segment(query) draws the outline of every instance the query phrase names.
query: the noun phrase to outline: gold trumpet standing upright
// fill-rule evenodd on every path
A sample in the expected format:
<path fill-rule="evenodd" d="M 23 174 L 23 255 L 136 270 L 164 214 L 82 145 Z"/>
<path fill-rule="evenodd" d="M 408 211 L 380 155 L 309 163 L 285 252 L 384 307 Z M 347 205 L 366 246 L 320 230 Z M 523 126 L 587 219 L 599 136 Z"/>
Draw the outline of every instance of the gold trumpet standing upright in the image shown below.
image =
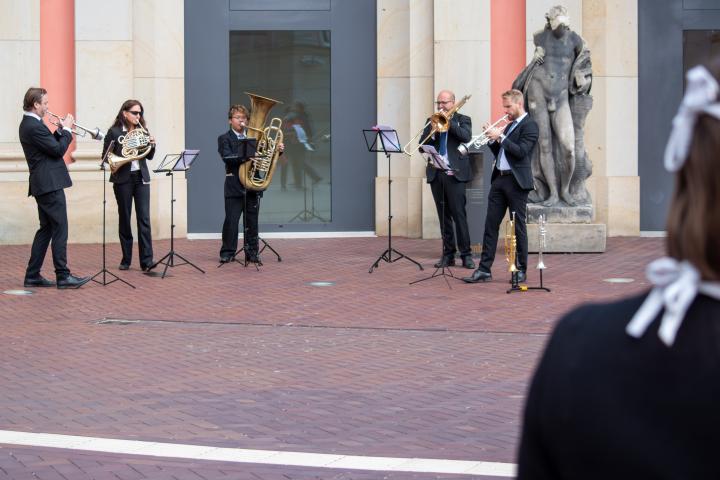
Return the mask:
<path fill-rule="evenodd" d="M 450 125 L 450 120 L 455 113 L 471 98 L 471 95 L 466 95 L 449 110 L 446 112 L 441 110 L 432 114 L 429 119 L 416 135 L 412 137 L 408 143 L 404 146 L 403 151 L 406 155 L 412 156 L 412 152 L 408 151 L 409 146 L 413 143 L 414 140 L 421 136 L 423 132 L 428 125 L 432 126 L 431 130 L 425 138 L 420 141 L 418 145 L 422 145 L 437 132 L 447 132 Z"/>
<path fill-rule="evenodd" d="M 247 190 L 258 191 L 263 191 L 267 189 L 272 179 L 280 152 L 277 146 L 283 142 L 282 122 L 281 118 L 272 118 L 268 126 L 264 127 L 266 118 L 273 107 L 283 102 L 247 92 L 243 92 L 251 98 L 251 113 L 247 127 L 247 138 L 257 139 L 256 153 L 254 157 L 240 165 L 238 174 L 240 182 Z"/>

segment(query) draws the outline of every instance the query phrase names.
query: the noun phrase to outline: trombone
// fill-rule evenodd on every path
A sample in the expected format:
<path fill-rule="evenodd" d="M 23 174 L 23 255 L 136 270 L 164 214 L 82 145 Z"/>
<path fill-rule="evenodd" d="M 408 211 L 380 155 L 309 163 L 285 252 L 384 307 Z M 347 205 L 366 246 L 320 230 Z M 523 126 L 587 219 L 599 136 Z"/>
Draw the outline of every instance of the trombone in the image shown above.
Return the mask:
<path fill-rule="evenodd" d="M 85 137 L 88 132 L 92 138 L 96 140 L 103 140 L 105 136 L 97 126 L 95 129 L 90 129 L 82 126 L 76 123 L 72 123 L 74 128 L 70 131 L 77 136 L 81 137 Z M 58 120 L 57 122 L 51 121 L 49 122 L 61 128 L 60 120 L 64 118 L 57 115 L 49 111 L 47 113 Z"/>
<path fill-rule="evenodd" d="M 470 149 L 477 149 L 489 143 L 490 139 L 487 135 L 489 131 L 495 128 L 500 128 L 506 125 L 499 125 L 504 122 L 507 122 L 509 115 L 506 114 L 487 128 L 480 134 L 472 137 L 471 140 L 458 146 L 458 150 L 463 156 L 468 154 Z"/>
<path fill-rule="evenodd" d="M 447 112 L 439 111 L 431 115 L 430 119 L 426 123 L 415 136 L 413 136 L 407 144 L 403 148 L 403 153 L 412 157 L 412 153 L 408 151 L 408 148 L 415 139 L 421 136 L 423 131 L 430 125 L 432 126 L 431 130 L 423 140 L 419 142 L 419 146 L 423 144 L 437 132 L 447 132 L 450 125 L 450 120 L 455 113 L 471 98 L 471 95 L 466 95 Z"/>

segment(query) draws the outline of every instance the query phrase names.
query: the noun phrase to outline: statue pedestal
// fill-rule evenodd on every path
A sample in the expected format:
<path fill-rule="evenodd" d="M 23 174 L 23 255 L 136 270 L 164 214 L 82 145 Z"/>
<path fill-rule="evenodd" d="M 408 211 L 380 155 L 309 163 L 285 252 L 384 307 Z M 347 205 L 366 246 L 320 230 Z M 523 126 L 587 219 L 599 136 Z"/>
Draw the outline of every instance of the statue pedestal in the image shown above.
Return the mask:
<path fill-rule="evenodd" d="M 546 217 L 546 234 L 545 238 L 546 246 L 544 252 L 551 253 L 603 253 L 606 248 L 606 224 L 591 223 L 593 215 L 592 206 L 565 207 L 561 206 L 545 207 L 529 203 L 527 212 L 528 222 L 527 227 L 529 252 L 536 253 L 539 245 L 538 216 L 543 213 Z"/>

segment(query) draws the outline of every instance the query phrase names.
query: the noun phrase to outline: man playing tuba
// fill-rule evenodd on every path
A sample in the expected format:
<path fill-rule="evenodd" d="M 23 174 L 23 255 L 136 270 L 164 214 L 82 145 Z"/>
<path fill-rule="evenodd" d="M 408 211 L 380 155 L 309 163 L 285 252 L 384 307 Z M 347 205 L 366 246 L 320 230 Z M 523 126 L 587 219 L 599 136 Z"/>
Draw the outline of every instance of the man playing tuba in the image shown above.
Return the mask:
<path fill-rule="evenodd" d="M 222 232 L 222 244 L 220 252 L 220 263 L 232 262 L 237 248 L 240 217 L 244 214 L 244 223 L 243 242 L 246 262 L 260 264 L 258 231 L 259 215 L 259 200 L 264 192 L 244 188 L 240 180 L 239 173 L 241 164 L 253 160 L 240 157 L 242 141 L 248 138 L 248 125 L 250 118 L 250 111 L 243 105 L 236 104 L 231 106 L 228 112 L 228 121 L 230 129 L 218 137 L 218 152 L 225 165 L 224 201 L 225 209 L 225 216 Z M 276 146 L 281 153 L 285 149 L 282 142 Z"/>

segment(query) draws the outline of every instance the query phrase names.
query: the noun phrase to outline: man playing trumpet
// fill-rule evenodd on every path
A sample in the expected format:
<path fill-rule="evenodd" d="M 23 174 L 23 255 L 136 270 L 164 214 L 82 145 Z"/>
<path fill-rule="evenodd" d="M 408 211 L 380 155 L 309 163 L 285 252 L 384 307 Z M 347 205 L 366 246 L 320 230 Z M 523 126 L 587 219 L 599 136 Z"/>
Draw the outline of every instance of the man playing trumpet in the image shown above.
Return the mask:
<path fill-rule="evenodd" d="M 71 186 L 72 182 L 63 158 L 72 140 L 71 128 L 75 119 L 69 114 L 59 121 L 59 128 L 52 134 L 42 120 L 48 111 L 48 94 L 44 88 L 32 87 L 26 92 L 23 103 L 24 114 L 19 129 L 19 137 L 28 165 L 30 174 L 28 196 L 33 196 L 37 203 L 40 226 L 36 233 L 32 244 L 31 253 L 24 280 L 24 287 L 37 287 L 78 288 L 89 281 L 90 277 L 74 277 L 67 266 L 67 247 L 68 231 L 66 197 L 63 190 Z M 41 269 L 48 247 L 51 243 L 52 254 L 57 283 L 42 277 Z"/>
<path fill-rule="evenodd" d="M 527 196 L 534 188 L 531 166 L 531 155 L 537 143 L 539 134 L 538 124 L 524 111 L 524 100 L 522 92 L 513 89 L 502 93 L 502 103 L 504 111 L 511 123 L 504 128 L 490 128 L 486 134 L 490 139 L 488 145 L 496 158 L 492 173 L 490 191 L 488 197 L 488 208 L 485 225 L 481 260 L 479 266 L 470 277 L 462 278 L 466 283 L 474 283 L 491 280 L 491 267 L 495 257 L 500 225 L 507 209 L 515 213 L 515 229 L 517 241 L 517 282 L 523 282 L 526 278 L 528 247 L 526 224 Z M 490 124 L 484 124 L 483 130 L 487 130 Z"/>

